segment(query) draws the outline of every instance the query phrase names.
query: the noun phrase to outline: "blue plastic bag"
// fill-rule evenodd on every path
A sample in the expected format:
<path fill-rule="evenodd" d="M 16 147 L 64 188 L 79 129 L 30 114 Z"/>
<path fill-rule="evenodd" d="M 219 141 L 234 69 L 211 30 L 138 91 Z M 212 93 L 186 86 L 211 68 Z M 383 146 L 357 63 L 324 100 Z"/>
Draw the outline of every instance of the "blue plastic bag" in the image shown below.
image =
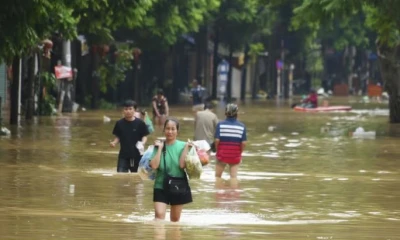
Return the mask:
<path fill-rule="evenodd" d="M 152 169 L 150 165 L 151 158 L 153 153 L 154 147 L 153 145 L 150 145 L 144 153 L 139 163 L 138 169 L 138 173 L 140 177 L 144 180 L 149 180 L 147 179 L 154 180 L 156 176 L 156 170 Z"/>

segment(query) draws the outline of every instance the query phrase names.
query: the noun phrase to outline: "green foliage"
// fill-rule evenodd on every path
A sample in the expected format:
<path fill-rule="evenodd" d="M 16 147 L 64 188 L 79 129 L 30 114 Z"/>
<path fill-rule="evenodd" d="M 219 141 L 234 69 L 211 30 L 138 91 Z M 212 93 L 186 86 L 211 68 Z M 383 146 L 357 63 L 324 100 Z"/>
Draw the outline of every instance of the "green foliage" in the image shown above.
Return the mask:
<path fill-rule="evenodd" d="M 264 51 L 264 45 L 261 43 L 254 43 L 249 45 L 249 55 L 251 59 L 252 62 L 255 63 L 258 55 L 262 52 Z"/>
<path fill-rule="evenodd" d="M 152 9 L 153 5 L 158 0 L 85 0 L 81 6 L 82 7 L 76 9 L 73 14 L 75 18 L 79 19 L 77 26 L 79 32 L 86 34 L 88 37 L 89 44 L 96 43 L 107 43 L 113 40 L 112 32 L 121 27 L 132 28 L 136 28 L 141 26 L 144 24 L 146 15 L 149 10 Z"/>
<path fill-rule="evenodd" d="M 108 102 L 106 100 L 102 99 L 100 99 L 99 104 L 99 108 L 102 109 L 107 110 L 116 109 L 116 105 Z"/>
<path fill-rule="evenodd" d="M 116 57 L 115 58 L 115 63 L 111 63 L 110 58 L 104 58 L 101 64 L 96 72 L 100 79 L 100 88 L 101 92 L 105 93 L 107 91 L 108 87 L 115 88 L 118 83 L 124 81 L 126 72 L 132 68 L 132 62 L 133 58 L 132 53 L 133 50 L 126 46 L 120 46 L 118 50 L 115 53 Z"/>
<path fill-rule="evenodd" d="M 157 47 L 167 47 L 173 45 L 181 35 L 186 33 L 197 32 L 199 28 L 210 14 L 218 8 L 220 4 L 220 0 L 158 0 L 150 11 L 148 11 L 145 17 L 143 23 L 139 28 L 137 32 L 140 37 L 146 41 L 151 38 Z"/>
<path fill-rule="evenodd" d="M 54 74 L 53 73 L 45 72 L 43 74 L 42 72 L 40 76 L 41 78 L 41 85 L 47 89 L 49 90 L 53 90 L 56 86 L 56 82 L 57 80 Z"/>
<path fill-rule="evenodd" d="M 93 99 L 92 95 L 86 95 L 84 99 L 84 106 L 90 106 L 92 101 L 92 97 Z"/>
<path fill-rule="evenodd" d="M 352 41 L 354 45 L 363 44 L 367 43 L 366 36 L 371 35 L 367 32 L 365 26 L 370 31 L 377 33 L 378 40 L 381 44 L 385 44 L 389 46 L 397 45 L 400 41 L 400 16 L 398 13 L 400 9 L 400 1 L 394 0 L 376 1 L 378 0 L 354 0 L 350 1 L 342 0 L 304 0 L 302 4 L 294 10 L 295 16 L 293 19 L 293 27 L 298 28 L 301 26 L 314 26 L 314 28 L 332 28 L 337 21 L 341 22 L 341 29 L 338 31 L 344 32 L 345 38 L 350 39 L 347 41 Z"/>
<path fill-rule="evenodd" d="M 394 13 L 394 9 L 397 12 L 400 8 L 397 0 L 397 5 L 392 1 L 383 1 L 382 0 L 381 4 L 375 6 L 366 4 L 364 4 L 362 9 L 366 15 L 366 26 L 375 31 L 378 35 L 377 40 L 381 43 L 391 46 L 398 45 L 400 38 L 400 31 L 399 33 L 400 23 L 399 18 L 397 13 Z M 393 2 L 393 5 L 389 5 L 389 2 Z"/>
<path fill-rule="evenodd" d="M 332 42 L 335 49 L 342 50 L 347 46 L 368 47 L 371 42 L 369 38 L 370 34 L 364 23 L 365 21 L 365 16 L 364 12 L 356 10 L 357 8 L 361 8 L 361 4 L 358 0 L 352 1 L 334 0 L 330 1 L 322 0 L 304 0 L 300 5 L 294 9 L 294 16 L 292 19 L 292 25 L 293 29 L 298 29 L 305 28 L 309 29 L 314 33 L 309 37 L 318 38 L 323 42 Z"/>
<path fill-rule="evenodd" d="M 306 55 L 306 70 L 311 73 L 314 74 L 318 74 L 322 73 L 323 69 L 323 61 L 321 51 L 321 45 L 317 43 L 311 43 L 308 47 L 307 49 L 308 51 Z"/>
<path fill-rule="evenodd" d="M 40 104 L 41 104 L 41 112 L 38 114 L 41 115 L 48 116 L 56 113 L 55 107 L 56 105 L 56 101 L 55 97 L 51 95 L 51 92 L 55 89 L 56 85 L 56 80 L 57 82 L 55 75 L 52 73 L 46 72 L 44 72 L 40 74 L 40 83 L 39 85 L 39 75 L 37 75 L 36 82 L 35 86 L 37 86 L 36 90 L 36 94 L 40 95 L 38 91 L 41 91 L 39 87 L 41 84 L 43 91 L 43 98 Z"/>
<path fill-rule="evenodd" d="M 56 32 L 60 33 L 64 38 L 69 39 L 76 37 L 78 33 L 87 34 L 90 42 L 98 42 L 102 43 L 112 40 L 111 32 L 120 27 L 135 28 L 142 25 L 145 17 L 147 13 L 151 8 L 156 0 L 51 0 L 35 0 L 31 1 L 16 0 L 2 2 L 0 10 L 0 31 L 2 36 L 0 39 L 0 61 L 5 60 L 11 62 L 14 57 L 20 57 L 29 53 L 34 48 L 44 39 L 49 37 Z"/>
<path fill-rule="evenodd" d="M 321 86 L 321 79 L 323 71 L 323 58 L 321 50 L 321 44 L 314 42 L 308 42 L 306 46 L 306 55 L 305 53 L 306 64 L 305 68 L 307 72 L 309 72 L 311 76 L 312 86 L 315 87 Z"/>
<path fill-rule="evenodd" d="M 40 115 L 45 116 L 50 116 L 56 114 L 57 112 L 56 107 L 55 109 L 56 103 L 56 98 L 53 96 L 48 94 L 46 95 L 45 95 L 42 102 L 41 103 L 41 111 Z"/>
<path fill-rule="evenodd" d="M 259 0 L 250 0 L 246 1 L 238 0 L 223 0 L 219 11 L 215 17 L 215 26 L 220 30 L 220 41 L 225 45 L 229 47 L 233 50 L 241 50 L 246 43 L 250 43 L 258 35 L 268 35 L 271 33 L 272 23 L 275 18 L 268 5 L 261 4 Z"/>
<path fill-rule="evenodd" d="M 4 60 L 10 63 L 14 56 L 21 56 L 30 52 L 42 39 L 49 37 L 54 31 L 62 31 L 63 35 L 67 37 L 71 37 L 76 36 L 76 25 L 79 19 L 73 18 L 71 14 L 75 1 L 53 0 L 29 1 L 16 0 L 12 1 L 6 1 L 1 3 L 0 14 L 0 31 L 2 36 L 0 39 L 0 61 Z"/>

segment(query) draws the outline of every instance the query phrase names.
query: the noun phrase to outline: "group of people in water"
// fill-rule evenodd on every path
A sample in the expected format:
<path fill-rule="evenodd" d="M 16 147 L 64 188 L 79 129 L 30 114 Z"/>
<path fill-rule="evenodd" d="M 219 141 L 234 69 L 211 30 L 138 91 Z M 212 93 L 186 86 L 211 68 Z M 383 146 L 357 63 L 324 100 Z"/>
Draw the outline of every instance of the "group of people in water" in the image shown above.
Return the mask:
<path fill-rule="evenodd" d="M 156 169 L 157 173 L 154 182 L 153 198 L 156 220 L 165 220 L 167 205 L 171 205 L 170 220 L 176 222 L 180 220 L 181 213 L 184 205 L 193 201 L 190 187 L 187 175 L 185 171 L 186 166 L 185 159 L 190 148 L 195 147 L 192 142 L 183 141 L 178 139 L 180 124 L 176 118 L 170 117 L 168 101 L 160 89 L 152 99 L 153 115 L 153 123 L 162 126 L 164 137 L 153 142 L 154 148 L 150 163 L 151 168 Z M 221 177 L 225 167 L 229 166 L 231 184 L 237 185 L 237 176 L 238 168 L 241 162 L 241 156 L 246 144 L 247 139 L 246 126 L 237 120 L 238 112 L 238 105 L 230 103 L 225 106 L 225 120 L 219 121 L 213 110 L 212 102 L 205 102 L 206 91 L 195 79 L 192 84 L 191 96 L 193 105 L 192 109 L 195 114 L 195 123 L 194 130 L 195 140 L 206 140 L 212 147 L 212 151 L 216 151 L 215 175 L 217 183 L 222 181 Z M 117 164 L 117 172 L 137 172 L 144 146 L 147 142 L 147 137 L 150 133 L 149 128 L 145 121 L 145 113 L 138 111 L 137 104 L 131 100 L 126 100 L 123 106 L 123 113 L 124 117 L 116 122 L 112 134 L 116 137 L 109 143 L 114 148 L 119 142 L 120 148 Z"/>

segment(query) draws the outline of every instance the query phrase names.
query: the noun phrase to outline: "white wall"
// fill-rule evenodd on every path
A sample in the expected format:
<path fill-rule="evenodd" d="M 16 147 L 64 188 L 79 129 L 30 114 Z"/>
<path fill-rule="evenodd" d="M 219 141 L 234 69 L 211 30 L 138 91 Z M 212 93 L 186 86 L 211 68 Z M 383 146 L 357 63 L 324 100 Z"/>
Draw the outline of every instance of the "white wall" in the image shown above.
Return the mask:
<path fill-rule="evenodd" d="M 231 96 L 234 98 L 240 99 L 241 85 L 241 77 L 242 71 L 241 69 L 233 68 L 232 79 L 232 87 Z M 251 80 L 253 68 L 254 65 L 253 64 L 249 64 L 247 68 L 246 79 L 246 94 L 248 97 L 251 93 L 252 83 L 252 78 Z"/>
<path fill-rule="evenodd" d="M 232 89 L 231 94 L 232 98 L 235 98 L 240 99 L 241 85 L 241 70 L 237 69 L 238 68 L 233 68 L 232 77 Z"/>

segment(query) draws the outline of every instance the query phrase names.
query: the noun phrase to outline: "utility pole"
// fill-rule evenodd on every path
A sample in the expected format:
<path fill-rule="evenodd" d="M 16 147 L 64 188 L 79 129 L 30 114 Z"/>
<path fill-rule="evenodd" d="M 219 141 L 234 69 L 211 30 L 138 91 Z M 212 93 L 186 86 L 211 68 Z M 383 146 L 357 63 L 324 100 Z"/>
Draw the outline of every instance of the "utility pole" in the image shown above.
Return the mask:
<path fill-rule="evenodd" d="M 58 113 L 62 113 L 65 96 L 67 93 L 70 97 L 71 95 L 71 94 L 68 87 L 69 83 L 66 81 L 69 81 L 69 79 L 61 79 L 60 94 L 59 104 L 58 109 Z M 68 40 L 64 40 L 62 44 L 63 54 L 63 64 L 68 67 L 71 67 L 71 42 Z"/>

